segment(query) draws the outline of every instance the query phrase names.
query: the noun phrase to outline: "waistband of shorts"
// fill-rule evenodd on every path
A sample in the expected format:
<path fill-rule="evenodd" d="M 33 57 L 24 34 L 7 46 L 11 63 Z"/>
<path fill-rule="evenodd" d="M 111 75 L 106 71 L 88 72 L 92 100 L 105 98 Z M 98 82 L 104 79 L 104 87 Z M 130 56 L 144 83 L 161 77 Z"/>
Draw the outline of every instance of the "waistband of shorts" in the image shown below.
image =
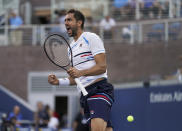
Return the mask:
<path fill-rule="evenodd" d="M 99 85 L 103 83 L 106 83 L 107 81 L 107 79 L 105 77 L 104 79 L 90 85 L 84 88 L 88 91 L 93 88 L 98 86 Z"/>

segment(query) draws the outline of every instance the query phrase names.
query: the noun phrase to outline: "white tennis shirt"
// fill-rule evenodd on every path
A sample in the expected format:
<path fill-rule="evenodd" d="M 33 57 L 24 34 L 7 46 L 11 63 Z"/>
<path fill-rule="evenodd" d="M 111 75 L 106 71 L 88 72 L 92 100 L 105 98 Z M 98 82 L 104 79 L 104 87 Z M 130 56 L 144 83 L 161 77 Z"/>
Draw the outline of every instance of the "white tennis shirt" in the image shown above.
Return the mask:
<path fill-rule="evenodd" d="M 94 33 L 88 32 L 83 32 L 79 38 L 75 41 L 73 40 L 70 45 L 72 50 L 73 60 L 73 65 L 76 69 L 81 70 L 88 69 L 96 65 L 94 58 L 94 56 L 101 53 L 105 53 L 105 50 L 104 45 L 102 41 L 99 36 Z M 82 76 L 79 78 L 78 78 L 83 86 L 85 87 L 87 86 L 96 80 L 96 79 L 101 78 L 107 78 L 107 73 L 103 73 L 103 74 L 92 76 Z"/>

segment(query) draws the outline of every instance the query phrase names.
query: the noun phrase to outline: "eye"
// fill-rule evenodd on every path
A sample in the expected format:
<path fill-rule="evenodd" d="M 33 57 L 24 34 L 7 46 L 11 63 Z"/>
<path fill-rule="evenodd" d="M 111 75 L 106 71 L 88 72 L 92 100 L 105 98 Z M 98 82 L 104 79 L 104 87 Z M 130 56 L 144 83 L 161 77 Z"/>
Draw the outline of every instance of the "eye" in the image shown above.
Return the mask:
<path fill-rule="evenodd" d="M 69 22 L 70 20 L 70 18 L 68 18 L 64 20 L 66 21 L 64 22 Z"/>
<path fill-rule="evenodd" d="M 68 21 L 71 21 L 71 18 L 69 18 Z"/>

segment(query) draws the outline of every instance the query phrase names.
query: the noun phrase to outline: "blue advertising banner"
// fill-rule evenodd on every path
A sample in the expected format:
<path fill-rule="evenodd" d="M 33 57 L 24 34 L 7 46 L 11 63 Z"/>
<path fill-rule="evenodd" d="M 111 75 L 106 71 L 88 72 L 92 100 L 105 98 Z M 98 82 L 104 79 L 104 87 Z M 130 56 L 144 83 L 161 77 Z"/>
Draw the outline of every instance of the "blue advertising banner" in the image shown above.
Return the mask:
<path fill-rule="evenodd" d="M 181 116 L 182 118 L 182 85 L 170 85 L 166 86 L 153 86 L 149 88 L 137 88 L 123 89 L 119 89 L 115 90 L 115 102 L 113 105 L 111 116 L 112 120 L 112 123 L 114 127 L 114 131 L 182 131 Z M 134 121 L 132 122 L 128 122 L 127 120 L 127 116 L 130 115 L 134 116 Z"/>
<path fill-rule="evenodd" d="M 3 113 L 7 113 L 7 115 L 11 112 L 12 112 L 15 105 L 19 106 L 20 107 L 23 118 L 23 120 L 33 120 L 33 112 L 25 106 L 18 102 L 18 101 L 7 94 L 2 90 L 0 88 L 0 114 L 1 112 Z"/>

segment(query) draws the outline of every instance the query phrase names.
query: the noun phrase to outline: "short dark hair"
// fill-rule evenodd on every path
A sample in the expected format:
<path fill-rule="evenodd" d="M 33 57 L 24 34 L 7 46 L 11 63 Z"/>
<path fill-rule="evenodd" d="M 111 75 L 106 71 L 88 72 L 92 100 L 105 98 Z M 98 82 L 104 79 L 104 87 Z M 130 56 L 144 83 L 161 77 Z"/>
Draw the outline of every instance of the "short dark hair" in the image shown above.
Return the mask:
<path fill-rule="evenodd" d="M 84 27 L 85 18 L 83 14 L 79 11 L 74 9 L 70 9 L 67 13 L 67 14 L 72 13 L 74 14 L 74 18 L 78 21 L 79 20 L 83 21 L 82 22 L 81 28 L 83 29 Z"/>

